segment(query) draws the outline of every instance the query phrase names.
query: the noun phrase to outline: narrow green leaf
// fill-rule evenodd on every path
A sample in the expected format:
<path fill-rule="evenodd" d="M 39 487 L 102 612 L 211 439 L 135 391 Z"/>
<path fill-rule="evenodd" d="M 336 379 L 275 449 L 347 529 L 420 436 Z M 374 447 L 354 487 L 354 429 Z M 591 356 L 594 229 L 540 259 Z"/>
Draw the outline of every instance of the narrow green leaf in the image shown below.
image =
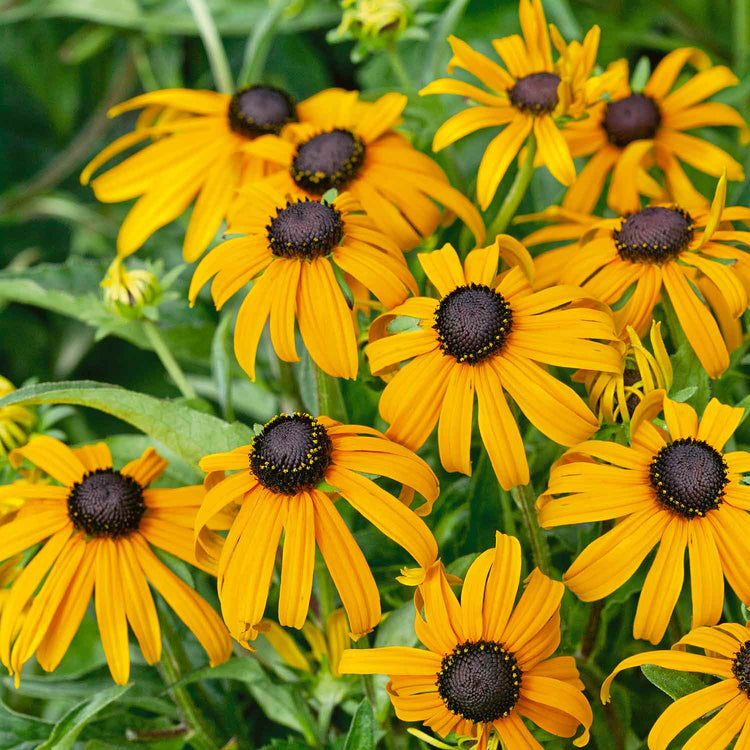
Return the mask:
<path fill-rule="evenodd" d="M 115 686 L 96 694 L 90 699 L 82 702 L 70 709 L 55 726 L 46 742 L 38 746 L 37 750 L 70 750 L 74 745 L 78 737 L 87 724 L 91 722 L 102 709 L 119 698 L 130 689 L 131 685 Z"/>
<path fill-rule="evenodd" d="M 210 415 L 198 412 L 183 403 L 159 399 L 111 385 L 90 381 L 70 381 L 59 383 L 48 383 L 29 386 L 17 390 L 0 400 L 0 408 L 11 404 L 26 405 L 49 403 L 73 404 L 97 409 L 123 420 L 155 439 L 160 441 L 190 465 L 195 466 L 205 453 L 229 451 L 238 446 L 252 442 L 253 432 L 244 425 L 236 422 L 231 425 Z"/>
<path fill-rule="evenodd" d="M 0 700 L 0 747 L 4 750 L 29 750 L 38 746 L 38 742 L 47 738 L 53 726 L 50 722 L 13 711 Z"/>
<path fill-rule="evenodd" d="M 367 699 L 363 699 L 358 708 L 352 720 L 344 745 L 344 750 L 373 750 L 375 745 L 375 719 L 372 706 Z"/>
<path fill-rule="evenodd" d="M 231 339 L 231 329 L 232 315 L 224 314 L 215 332 L 211 346 L 211 368 L 213 377 L 216 384 L 218 400 L 224 416 L 228 421 L 233 421 L 234 415 L 231 393 L 232 378 L 231 373 L 232 352 Z"/>

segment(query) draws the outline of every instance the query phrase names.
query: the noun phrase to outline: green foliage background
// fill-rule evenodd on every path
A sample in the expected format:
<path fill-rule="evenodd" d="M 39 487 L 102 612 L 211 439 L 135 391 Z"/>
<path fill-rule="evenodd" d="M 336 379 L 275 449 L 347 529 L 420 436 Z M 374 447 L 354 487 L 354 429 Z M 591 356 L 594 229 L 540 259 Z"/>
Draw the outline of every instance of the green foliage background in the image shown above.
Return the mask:
<path fill-rule="evenodd" d="M 205 292 L 191 311 L 185 298 L 191 271 L 185 266 L 170 290 L 177 294 L 159 308 L 159 327 L 201 398 L 188 404 L 167 378 L 138 321 L 122 322 L 104 306 L 98 285 L 114 255 L 115 237 L 129 205 L 102 205 L 77 181 L 81 168 L 100 148 L 133 127 L 132 115 L 108 121 L 106 108 L 142 90 L 172 87 L 215 88 L 198 30 L 185 0 L 0 0 L 0 231 L 0 373 L 26 388 L 13 398 L 27 404 L 61 403 L 87 407 L 61 412 L 58 425 L 73 445 L 107 436 L 117 465 L 136 456 L 153 435 L 171 462 L 167 485 L 200 481 L 195 465 L 201 454 L 228 449 L 251 438 L 253 426 L 298 400 L 314 413 L 318 396 L 309 362 L 293 367 L 293 380 L 283 378 L 268 341 L 261 345 L 258 383 L 252 384 L 234 362 L 229 324 L 220 322 Z M 517 2 L 485 0 L 428 0 L 419 10 L 438 14 L 425 41 L 408 41 L 398 47 L 412 84 L 399 77 L 383 51 L 355 66 L 350 59 L 352 43 L 328 44 L 325 34 L 340 22 L 341 7 L 331 0 L 268 3 L 260 0 L 215 0 L 209 4 L 235 72 L 249 68 L 249 78 L 283 86 L 299 100 L 331 85 L 360 89 L 370 98 L 395 89 L 409 94 L 442 74 L 449 56 L 446 34 L 455 33 L 480 50 L 490 50 L 490 39 L 518 31 Z M 313 745 L 344 750 L 427 748 L 394 718 L 383 690 L 384 680 L 301 675 L 284 666 L 261 637 L 256 658 L 237 658 L 210 672 L 199 668 L 182 686 L 220 729 L 222 743 L 236 737 L 236 747 L 297 750 Z M 167 750 L 192 746 L 158 671 L 146 666 L 135 649 L 130 687 L 112 687 L 93 618 L 87 618 L 60 669 L 48 677 L 27 668 L 19 691 L 0 677 L 0 748 L 148 748 Z M 602 28 L 600 63 L 626 56 L 633 67 L 643 56 L 654 64 L 665 52 L 680 46 L 698 46 L 734 70 L 742 82 L 717 97 L 750 117 L 750 10 L 746 0 L 545 0 L 546 12 L 567 38 L 578 37 L 595 22 Z M 613 703 L 605 710 L 598 703 L 598 684 L 618 661 L 648 644 L 632 642 L 631 628 L 643 571 L 601 604 L 599 631 L 587 630 L 592 607 L 565 593 L 561 653 L 577 654 L 595 716 L 591 747 L 637 749 L 670 698 L 693 690 L 700 681 L 653 667 L 617 679 Z M 495 527 L 519 536 L 526 551 L 524 531 L 508 494 L 499 489 L 488 461 L 479 461 L 471 478 L 439 473 L 442 494 L 429 521 L 450 571 L 462 575 L 475 555 L 493 544 Z M 399 549 L 352 514 L 348 519 L 380 585 L 384 611 L 393 611 L 370 643 L 413 645 L 411 594 L 393 580 L 404 558 Z M 463 105 L 454 97 L 410 97 L 404 124 L 417 147 L 427 152 L 436 127 Z M 471 195 L 477 167 L 490 134 L 473 134 L 435 157 L 458 188 Z M 363 365 L 357 382 L 343 383 L 343 404 L 352 423 L 373 423 L 381 384 Z M 674 340 L 676 380 L 673 392 L 702 409 L 710 388 L 691 351 Z M 180 266 L 187 215 L 153 235 L 136 257 L 162 260 L 167 270 Z M 557 528 L 548 538 L 558 571 L 597 534 L 594 526 Z M 744 346 L 712 393 L 728 403 L 746 405 L 748 369 Z M 525 440 L 538 490 L 560 449 L 527 424 Z M 520 207 L 524 214 L 560 201 L 562 188 L 541 169 Z M 704 135 L 750 167 L 749 151 L 738 148 L 735 130 L 715 128 Z M 669 644 L 689 628 L 689 601 L 682 595 Z M 750 203 L 750 183 L 729 185 L 728 206 Z M 746 613 L 729 593 L 724 617 L 738 622 Z M 198 669 L 206 656 L 186 637 L 187 660 Z M 444 238 L 465 247 L 470 239 L 456 222 Z M 704 194 L 713 194 L 714 179 L 689 171 Z M 487 214 L 493 216 L 514 174 L 511 168 Z M 433 438 L 421 452 L 433 468 L 440 466 Z M 750 446 L 748 423 L 738 432 L 736 448 Z M 209 582 L 196 575 L 198 590 L 215 601 Z M 244 424 L 228 425 L 215 417 L 233 412 Z M 546 736 L 545 746 L 555 750 L 571 743 Z M 363 697 L 375 688 L 375 714 Z M 32 384 L 72 380 L 53 389 Z M 227 377 L 231 379 L 231 406 L 225 402 Z M 127 393 L 86 381 L 118 384 Z M 174 400 L 155 404 L 152 396 Z"/>

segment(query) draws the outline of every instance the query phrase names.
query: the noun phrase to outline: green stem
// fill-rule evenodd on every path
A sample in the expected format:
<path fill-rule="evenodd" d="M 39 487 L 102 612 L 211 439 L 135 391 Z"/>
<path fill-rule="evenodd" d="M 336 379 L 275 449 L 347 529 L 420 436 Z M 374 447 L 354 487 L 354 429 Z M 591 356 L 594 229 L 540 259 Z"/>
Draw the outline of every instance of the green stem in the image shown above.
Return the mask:
<path fill-rule="evenodd" d="M 318 401 L 318 411 L 319 415 L 326 415 L 336 420 L 344 422 L 348 421 L 346 409 L 338 379 L 328 375 L 319 368 L 313 363 L 316 375 L 316 382 Z"/>
<path fill-rule="evenodd" d="M 231 71 L 224 47 L 211 14 L 204 0 L 186 0 L 189 6 L 200 33 L 209 61 L 217 90 L 226 94 L 233 94 L 235 89 Z"/>
<path fill-rule="evenodd" d="M 390 65 L 401 87 L 409 98 L 414 98 L 417 94 L 416 87 L 409 74 L 398 51 L 395 43 L 391 43 L 385 47 Z"/>
<path fill-rule="evenodd" d="M 249 37 L 246 44 L 241 71 L 238 80 L 238 86 L 242 87 L 258 80 L 262 73 L 275 33 L 276 28 L 287 6 L 287 2 L 275 0 L 265 12 Z"/>
<path fill-rule="evenodd" d="M 212 374 L 216 383 L 219 403 L 222 409 L 224 419 L 229 422 L 233 422 L 235 417 L 232 399 L 232 374 L 231 370 L 232 360 L 231 325 L 233 315 L 225 311 L 216 329 L 211 345 L 211 364 Z"/>
<path fill-rule="evenodd" d="M 369 701 L 375 712 L 377 707 L 376 692 L 374 682 L 374 676 L 371 674 L 364 674 L 362 678 L 363 689 L 365 696 Z M 355 648 L 362 649 L 369 649 L 369 639 L 367 635 L 363 635 L 355 644 Z"/>
<path fill-rule="evenodd" d="M 533 562 L 544 573 L 548 575 L 551 573 L 551 564 L 549 550 L 545 539 L 537 522 L 535 504 L 536 500 L 532 486 L 528 484 L 511 488 L 511 495 L 521 511 L 523 521 L 528 533 L 532 549 Z"/>
<path fill-rule="evenodd" d="M 196 392 L 190 384 L 175 358 L 172 354 L 158 329 L 151 320 L 143 319 L 142 324 L 147 337 L 152 347 L 160 359 L 165 368 L 185 398 L 189 399 L 193 399 L 197 397 Z"/>
<path fill-rule="evenodd" d="M 169 689 L 180 711 L 184 720 L 190 727 L 192 731 L 189 740 L 192 747 L 196 750 L 217 750 L 220 744 L 218 738 L 207 720 L 199 710 L 189 693 L 185 685 Z M 168 687 L 178 682 L 185 674 L 191 672 L 191 667 L 188 662 L 179 637 L 171 622 L 168 614 L 162 612 L 160 619 L 163 647 L 162 657 L 158 665 L 159 671 L 165 683 Z"/>
<path fill-rule="evenodd" d="M 536 138 L 532 132 L 526 142 L 526 159 L 518 171 L 512 184 L 497 214 L 488 231 L 487 241 L 491 241 L 499 234 L 504 232 L 515 214 L 528 187 L 534 170 L 534 163 L 537 147 Z"/>

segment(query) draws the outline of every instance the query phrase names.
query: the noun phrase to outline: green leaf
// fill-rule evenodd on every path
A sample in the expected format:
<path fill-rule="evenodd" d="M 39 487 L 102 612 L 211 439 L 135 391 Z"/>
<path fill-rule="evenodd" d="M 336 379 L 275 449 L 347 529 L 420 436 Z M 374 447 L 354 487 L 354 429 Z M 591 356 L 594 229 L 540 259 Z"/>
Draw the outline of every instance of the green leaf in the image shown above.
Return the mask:
<path fill-rule="evenodd" d="M 151 349 L 140 320 L 127 321 L 110 312 L 99 295 L 99 284 L 107 271 L 107 264 L 101 261 L 93 261 L 72 258 L 63 264 L 42 264 L 23 271 L 0 271 L 0 302 L 16 302 L 30 305 L 76 319 L 99 330 L 104 336 L 111 335 L 121 338 L 142 349 Z M 180 360 L 205 362 L 208 358 L 209 345 L 214 328 L 211 323 L 197 319 L 195 313 L 188 310 L 186 303 L 169 303 L 161 306 L 162 321 L 160 331 L 171 352 Z"/>
<path fill-rule="evenodd" d="M 217 667 L 205 667 L 186 676 L 171 687 L 176 687 L 205 679 L 231 679 L 241 681 L 246 685 L 261 709 L 270 720 L 301 733 L 310 744 L 318 744 L 315 728 L 315 721 L 299 690 L 292 685 L 278 685 L 271 680 L 257 661 L 251 658 L 233 658 Z"/>
<path fill-rule="evenodd" d="M 101 692 L 94 694 L 93 698 L 82 702 L 70 709 L 55 726 L 46 742 L 38 746 L 38 750 L 70 750 L 74 745 L 78 737 L 87 724 L 92 721 L 102 709 L 122 696 L 126 691 L 130 689 L 131 685 L 115 686 Z"/>
<path fill-rule="evenodd" d="M 640 93 L 647 83 L 651 73 L 651 66 L 649 58 L 646 56 L 642 56 L 638 61 L 631 76 L 631 90 L 635 93 Z"/>
<path fill-rule="evenodd" d="M 641 670 L 648 680 L 674 700 L 676 700 L 689 694 L 706 687 L 695 675 L 687 673 L 678 672 L 654 665 L 642 665 Z"/>
<path fill-rule="evenodd" d="M 0 747 L 4 750 L 30 750 L 37 747 L 39 742 L 47 738 L 52 728 L 52 723 L 16 712 L 9 708 L 0 700 Z"/>
<path fill-rule="evenodd" d="M 373 750 L 375 745 L 375 719 L 372 706 L 366 697 L 359 705 L 350 725 L 344 746 L 344 750 Z"/>
<path fill-rule="evenodd" d="M 84 406 L 100 410 L 129 423 L 144 433 L 161 442 L 190 465 L 195 466 L 206 453 L 228 451 L 252 441 L 253 433 L 249 428 L 238 422 L 230 424 L 210 415 L 198 412 L 183 403 L 160 399 L 124 389 L 117 386 L 90 381 L 71 381 L 28 386 L 17 390 L 0 400 L 0 408 L 13 404 L 26 405 L 49 403 L 62 403 Z"/>

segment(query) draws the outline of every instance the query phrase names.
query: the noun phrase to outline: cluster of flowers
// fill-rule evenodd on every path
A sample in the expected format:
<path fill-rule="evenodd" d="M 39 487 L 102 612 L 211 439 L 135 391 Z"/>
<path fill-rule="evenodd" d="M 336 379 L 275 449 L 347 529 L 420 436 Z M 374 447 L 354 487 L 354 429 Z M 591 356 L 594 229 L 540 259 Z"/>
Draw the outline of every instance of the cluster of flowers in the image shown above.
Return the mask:
<path fill-rule="evenodd" d="M 516 155 L 530 168 L 542 164 L 568 189 L 561 206 L 519 219 L 552 222 L 526 238 L 525 245 L 570 241 L 533 259 L 523 243 L 504 233 L 488 238 L 478 209 L 451 185 L 441 168 L 394 130 L 408 100 L 396 92 L 366 103 L 354 92 L 329 89 L 297 104 L 282 90 L 259 84 L 230 95 L 174 89 L 147 93 L 115 107 L 112 114 L 141 109 L 135 130 L 107 147 L 84 169 L 83 183 L 109 158 L 147 139 L 152 143 L 91 182 L 98 200 L 138 199 L 120 228 L 114 272 L 120 299 L 133 298 L 122 264 L 152 233 L 194 204 L 183 248 L 185 260 L 198 260 L 225 220 L 228 238 L 201 258 L 189 289 L 191 305 L 208 280 L 217 310 L 254 279 L 237 315 L 233 344 L 239 365 L 254 380 L 258 342 L 268 320 L 272 347 L 282 361 L 299 361 L 294 322 L 313 361 L 330 376 L 356 379 L 359 368 L 358 330 L 363 312 L 383 311 L 370 325 L 366 353 L 372 373 L 388 381 L 378 406 L 388 432 L 303 413 L 279 414 L 248 445 L 202 458 L 205 484 L 174 489 L 148 488 L 167 465 L 152 449 L 117 471 L 104 443 L 74 449 L 43 435 L 9 452 L 14 466 L 28 460 L 58 484 L 23 481 L 0 488 L 3 505 L 0 581 L 13 581 L 0 600 L 0 660 L 18 677 L 33 654 L 46 671 L 59 665 L 93 593 L 102 642 L 115 682 L 129 679 L 128 622 L 149 664 L 160 660 L 161 632 L 148 580 L 196 635 L 214 665 L 230 657 L 232 637 L 247 647 L 264 631 L 279 639 L 278 626 L 263 619 L 283 530 L 278 623 L 303 629 L 310 604 L 316 545 L 338 590 L 354 641 L 381 621 L 380 594 L 365 558 L 335 506 L 340 497 L 413 557 L 419 567 L 405 570 L 400 580 L 415 587 L 415 630 L 424 647 L 345 650 L 337 668 L 341 673 L 385 673 L 397 716 L 422 721 L 443 737 L 451 732 L 512 748 L 540 748 L 522 717 L 555 734 L 585 745 L 593 716 L 572 656 L 551 657 L 560 643 L 560 606 L 565 585 L 584 601 L 603 599 L 628 580 L 658 542 L 659 547 L 641 593 L 633 629 L 634 637 L 660 642 L 683 584 L 684 554 L 688 546 L 694 629 L 671 650 L 630 657 L 614 671 L 645 662 L 726 678 L 667 710 L 649 735 L 650 748 L 664 748 L 688 722 L 727 704 L 685 747 L 723 747 L 741 731 L 736 747 L 750 748 L 750 630 L 738 624 L 719 625 L 725 578 L 743 602 L 750 602 L 750 488 L 741 482 L 750 453 L 724 450 L 744 411 L 711 401 L 703 415 L 667 397 L 673 374 L 653 308 L 670 303 L 687 339 L 710 377 L 722 375 L 741 340 L 740 317 L 749 305 L 750 257 L 734 244 L 749 240 L 730 223 L 750 220 L 750 209 L 725 206 L 726 179 L 744 179 L 741 167 L 721 149 L 683 131 L 710 124 L 747 128 L 735 109 L 703 100 L 737 80 L 695 48 L 666 54 L 641 91 L 631 89 L 624 60 L 595 75 L 599 29 L 570 44 L 546 21 L 540 0 L 520 0 L 521 35 L 492 40 L 504 67 L 451 36 L 451 64 L 476 76 L 486 89 L 452 78 L 434 81 L 421 94 L 454 94 L 476 103 L 443 123 L 434 137 L 436 151 L 480 128 L 501 128 L 487 148 L 477 174 L 477 201 L 486 210 Z M 498 533 L 495 547 L 480 554 L 467 573 L 458 603 L 425 520 L 440 492 L 434 472 L 416 453 L 436 428 L 440 459 L 446 471 L 469 473 L 475 393 L 480 435 L 500 485 L 507 490 L 529 483 L 529 468 L 515 408 L 551 440 L 570 449 L 555 463 L 536 508 L 541 527 L 621 519 L 580 554 L 558 583 L 535 568 L 517 604 L 522 552 L 517 539 Z M 451 245 L 417 256 L 436 296 L 421 296 L 403 255 L 433 233 L 444 217 L 436 203 L 463 219 L 479 246 L 462 260 Z M 151 548 L 163 549 L 216 577 L 222 617 L 157 558 Z M 589 439 L 599 427 L 599 419 L 630 423 L 631 446 Z M 679 160 L 721 179 L 710 204 L 691 184 Z M 589 393 L 590 406 L 546 367 L 572 368 Z M 590 215 L 611 172 L 607 202 L 618 218 Z M 397 498 L 368 477 L 386 477 L 404 486 Z M 676 89 L 674 85 L 687 63 L 700 71 Z M 23 567 L 16 556 L 41 542 L 41 550 Z M 712 656 L 686 654 L 684 645 L 706 648 Z M 573 157 L 592 156 L 578 176 Z M 653 354 L 638 338 L 650 329 Z M 415 492 L 427 502 L 411 510 Z M 653 420 L 663 411 L 666 430 Z"/>

